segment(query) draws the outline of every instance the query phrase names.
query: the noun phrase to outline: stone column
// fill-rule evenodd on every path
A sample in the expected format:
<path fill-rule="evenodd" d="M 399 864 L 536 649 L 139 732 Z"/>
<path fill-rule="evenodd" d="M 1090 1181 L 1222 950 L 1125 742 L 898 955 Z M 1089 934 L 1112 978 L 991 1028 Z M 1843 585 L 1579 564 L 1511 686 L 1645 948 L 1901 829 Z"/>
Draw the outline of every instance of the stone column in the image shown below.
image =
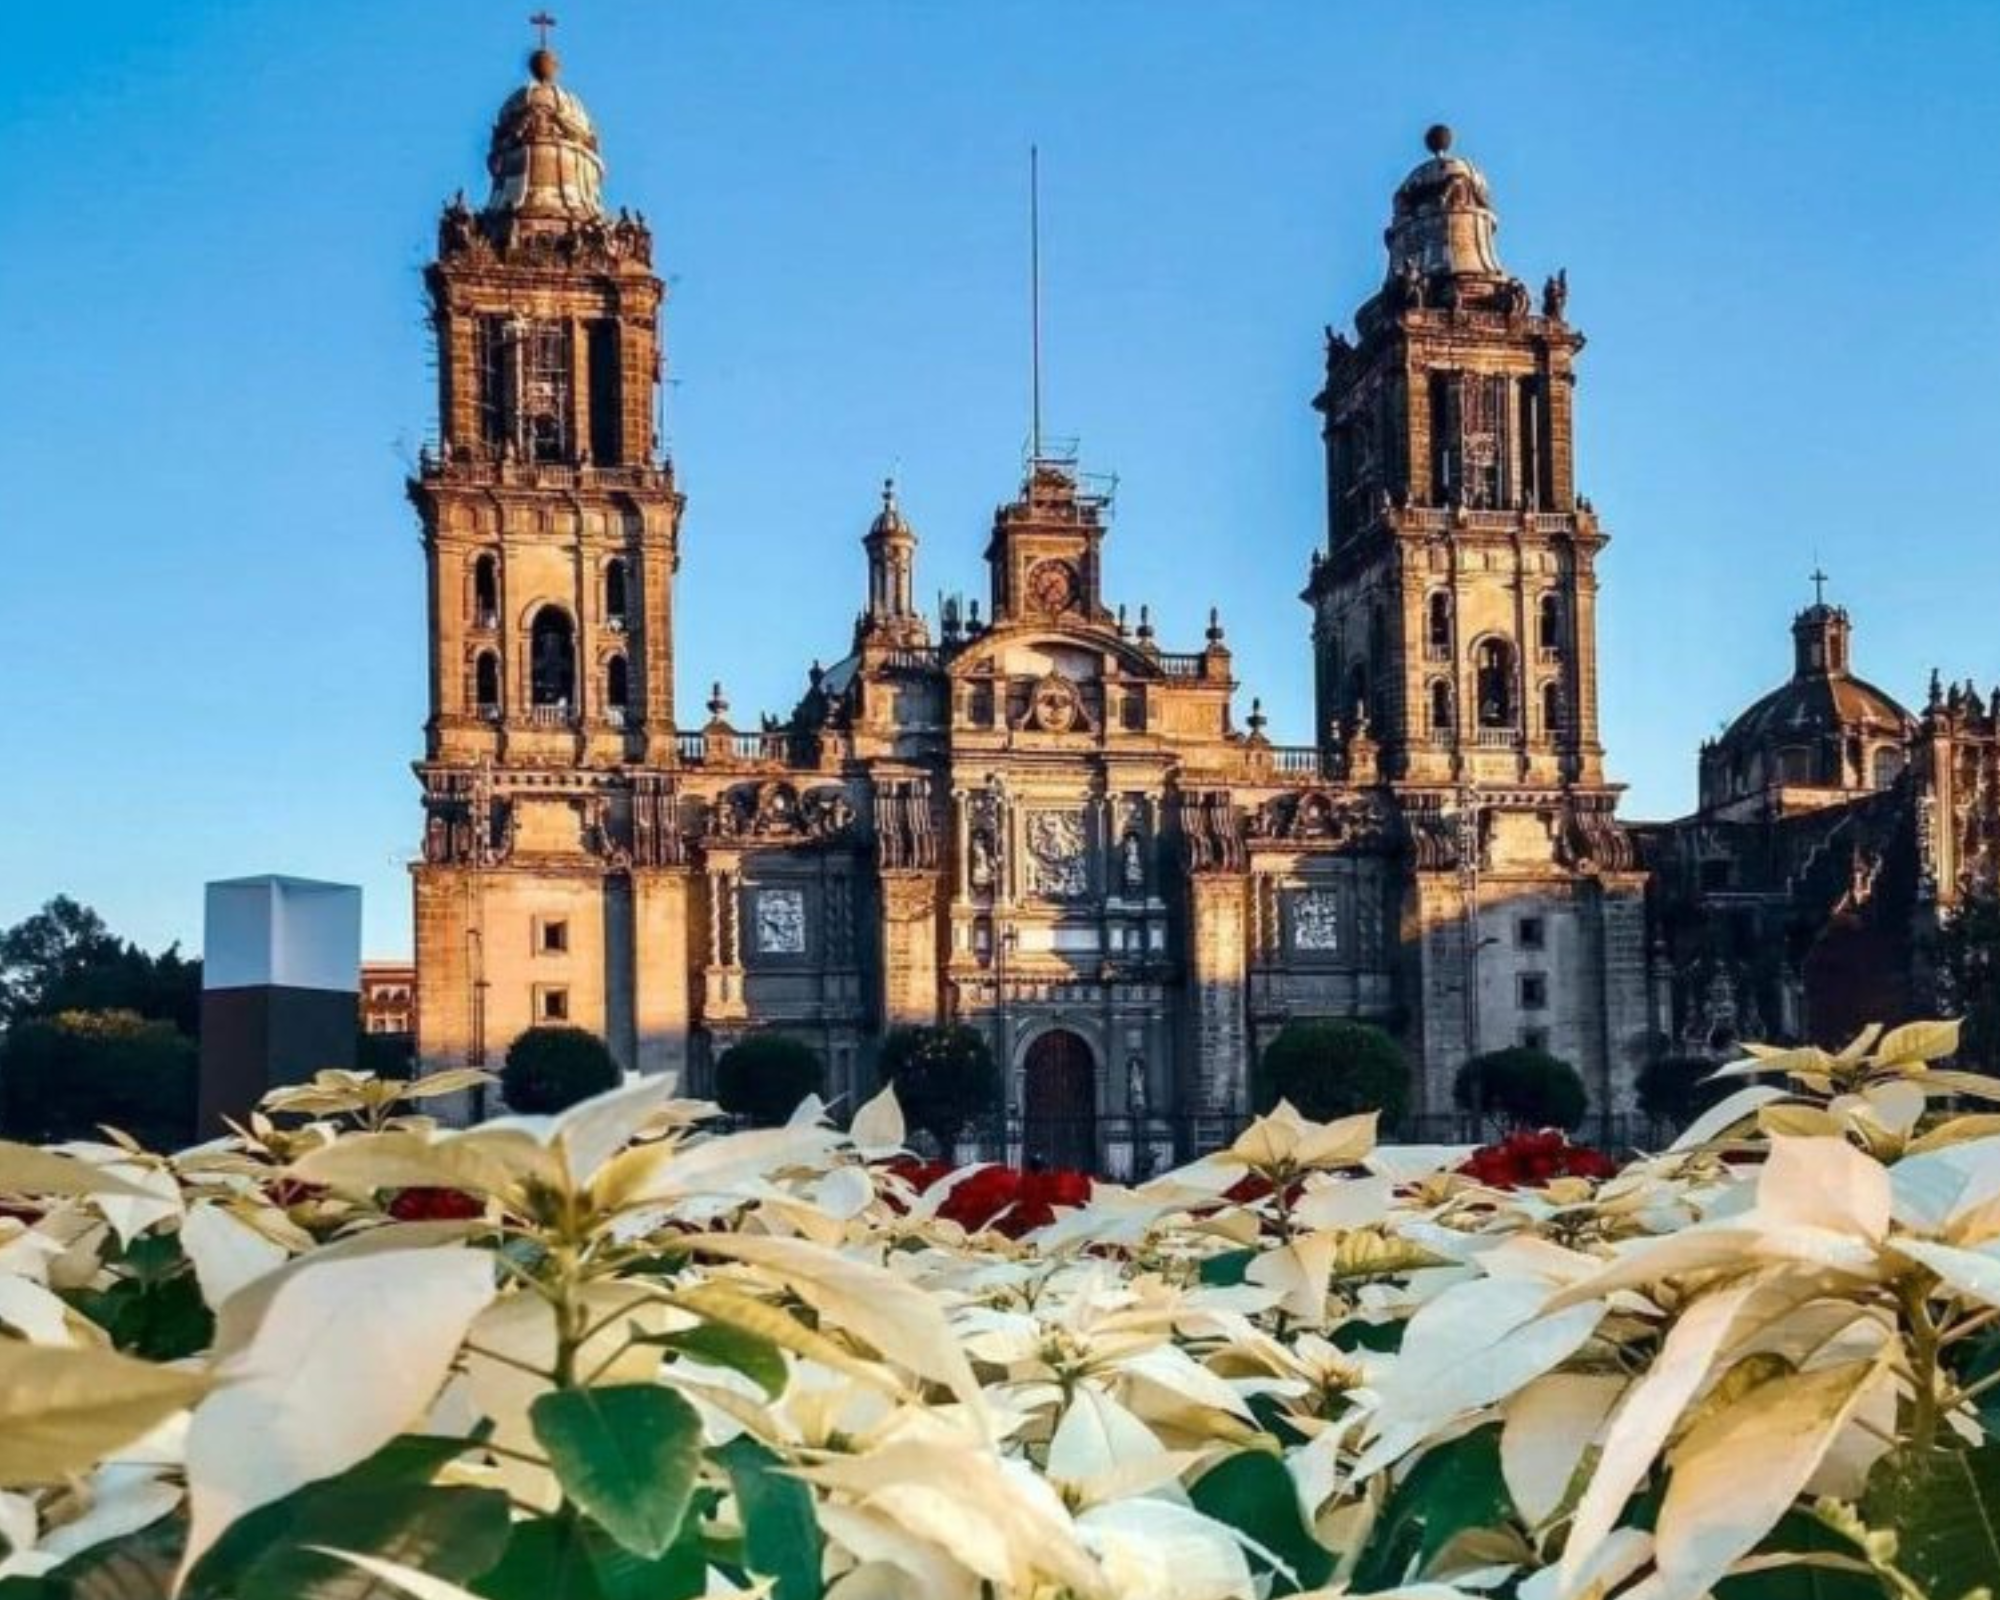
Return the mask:
<path fill-rule="evenodd" d="M 935 1024 L 938 1020 L 939 980 L 938 880 L 931 872 L 884 871 L 881 875 L 881 982 L 880 1013 L 885 1027 Z"/>
<path fill-rule="evenodd" d="M 1248 1110 L 1248 1040 L 1246 1024 L 1246 878 L 1234 873 L 1200 872 L 1189 876 L 1190 913 L 1191 1071 L 1187 1085 L 1193 1102 L 1185 1109 L 1207 1113 L 1230 1113 Z"/>
<path fill-rule="evenodd" d="M 677 1084 L 685 1081 L 691 1020 L 691 957 L 689 935 L 691 873 L 686 868 L 644 868 L 632 872 L 633 1007 L 637 1070 L 648 1075 L 666 1074 Z"/>

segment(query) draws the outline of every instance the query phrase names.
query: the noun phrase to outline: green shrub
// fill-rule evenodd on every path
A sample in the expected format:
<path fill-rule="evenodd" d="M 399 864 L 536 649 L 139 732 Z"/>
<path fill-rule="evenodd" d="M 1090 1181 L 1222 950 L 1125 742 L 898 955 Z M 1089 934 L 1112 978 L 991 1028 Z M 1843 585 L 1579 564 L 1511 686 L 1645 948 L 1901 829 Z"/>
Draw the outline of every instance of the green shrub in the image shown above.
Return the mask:
<path fill-rule="evenodd" d="M 1640 1106 L 1651 1118 L 1684 1125 L 1721 1100 L 1737 1085 L 1725 1080 L 1715 1084 L 1706 1081 L 1720 1063 L 1699 1057 L 1664 1057 L 1647 1062 L 1638 1075 L 1636 1089 Z"/>
<path fill-rule="evenodd" d="M 1347 1020 L 1303 1019 L 1288 1022 L 1266 1047 L 1252 1077 L 1257 1109 L 1268 1110 L 1284 1099 L 1310 1120 L 1323 1121 L 1377 1109 L 1386 1128 L 1398 1125 L 1407 1108 L 1409 1092 L 1408 1068 L 1397 1044 L 1378 1026 Z"/>
<path fill-rule="evenodd" d="M 980 1116 L 998 1106 L 1002 1082 L 984 1034 L 968 1026 L 957 1024 L 945 1026 L 915 1026 L 893 1029 L 885 1039 L 878 1066 L 883 1079 L 894 1087 L 907 1123 L 930 1134 L 938 1142 L 941 1158 L 951 1163 L 956 1142 L 968 1126 Z"/>
<path fill-rule="evenodd" d="M 11 1138 L 35 1143 L 101 1137 L 99 1126 L 115 1126 L 148 1146 L 173 1149 L 191 1142 L 194 1131 L 199 1062 L 196 1044 L 168 1022 L 147 1019 L 130 1010 L 71 1011 L 15 1022 L 0 1045 L 0 1128 Z"/>
<path fill-rule="evenodd" d="M 621 1074 L 605 1042 L 590 1030 L 574 1025 L 541 1025 L 525 1031 L 510 1045 L 501 1077 L 502 1092 L 510 1110 L 533 1115 L 556 1113 L 619 1084 Z"/>
<path fill-rule="evenodd" d="M 808 1095 L 821 1092 L 824 1072 L 818 1055 L 805 1043 L 781 1033 L 769 1032 L 749 1035 L 724 1052 L 717 1065 L 717 1101 L 726 1112 L 746 1118 L 756 1126 L 782 1126 Z"/>
<path fill-rule="evenodd" d="M 1541 1050 L 1529 1047 L 1510 1047 L 1476 1056 L 1460 1067 L 1454 1082 L 1454 1099 L 1461 1108 L 1515 1127 L 1575 1129 L 1582 1121 L 1589 1103 L 1583 1081 L 1571 1065 Z"/>

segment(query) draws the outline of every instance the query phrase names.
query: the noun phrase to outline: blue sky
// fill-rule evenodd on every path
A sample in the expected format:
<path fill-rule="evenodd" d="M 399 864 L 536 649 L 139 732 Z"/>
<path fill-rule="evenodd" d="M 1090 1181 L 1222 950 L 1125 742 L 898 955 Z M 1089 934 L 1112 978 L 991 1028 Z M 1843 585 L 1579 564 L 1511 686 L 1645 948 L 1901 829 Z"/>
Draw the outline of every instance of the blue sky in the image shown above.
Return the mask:
<path fill-rule="evenodd" d="M 1600 616 L 1604 735 L 1632 817 L 1687 809 L 1698 740 L 1789 670 L 1787 625 L 1817 555 L 1856 617 L 1859 670 L 1910 702 L 1935 661 L 1952 676 L 2000 677 L 1994 621 L 2000 388 L 2000 7 L 1976 4 L 1541 5 L 791 0 L 570 0 L 557 42 L 605 141 L 611 199 L 646 210 L 670 279 L 671 437 L 689 503 L 679 595 L 679 706 L 688 724 L 720 675 L 742 723 L 792 703 L 812 655 L 838 656 L 862 593 L 861 536 L 891 464 L 922 539 L 919 590 L 977 589 L 990 510 L 1014 489 L 1026 423 L 1024 246 L 1026 147 L 1043 150 L 1048 426 L 1121 481 L 1106 567 L 1112 598 L 1152 604 L 1168 647 L 1195 648 L 1212 602 L 1281 742 L 1311 738 L 1307 616 L 1295 596 L 1323 528 L 1313 393 L 1323 323 L 1343 324 L 1378 281 L 1390 194 L 1440 117 L 1491 179 L 1507 264 L 1532 284 L 1564 265 L 1582 329 L 1579 480 L 1612 529 Z M 0 103 L 0 303 L 4 305 L 0 619 L 13 679 L 0 719 L 0 925 L 67 890 L 144 942 L 198 941 L 203 880 L 269 869 L 363 883 L 370 952 L 406 951 L 425 655 L 420 550 L 400 481 L 433 409 L 419 287 L 438 205 L 458 186 L 480 195 L 490 115 L 521 75 L 530 6 L 468 0 L 117 4 L 17 9 Z"/>

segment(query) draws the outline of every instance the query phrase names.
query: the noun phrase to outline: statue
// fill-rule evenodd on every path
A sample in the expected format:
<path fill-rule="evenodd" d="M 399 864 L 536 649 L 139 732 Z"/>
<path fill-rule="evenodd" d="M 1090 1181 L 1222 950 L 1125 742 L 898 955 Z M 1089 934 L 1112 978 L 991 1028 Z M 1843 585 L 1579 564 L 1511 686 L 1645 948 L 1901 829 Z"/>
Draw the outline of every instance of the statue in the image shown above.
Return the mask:
<path fill-rule="evenodd" d="M 1415 257 L 1406 257 L 1398 270 L 1398 285 L 1401 303 L 1407 309 L 1420 309 L 1424 307 L 1425 291 L 1425 279 L 1421 268 Z"/>
<path fill-rule="evenodd" d="M 969 881 L 974 890 L 991 890 L 995 881 L 995 863 L 992 842 L 984 829 L 972 832 L 970 846 Z"/>
<path fill-rule="evenodd" d="M 1135 1054 L 1128 1058 L 1126 1065 L 1129 1114 L 1135 1118 L 1143 1118 L 1148 1113 L 1148 1094 L 1146 1080 L 1146 1064 L 1143 1057 Z"/>
<path fill-rule="evenodd" d="M 1568 294 L 1566 269 L 1562 269 L 1545 281 L 1542 299 L 1543 314 L 1551 320 L 1564 321 Z"/>
<path fill-rule="evenodd" d="M 1142 892 L 1145 886 L 1145 869 L 1142 843 L 1136 830 L 1127 830 L 1121 844 L 1121 859 L 1123 882 L 1127 891 L 1133 893 Z"/>

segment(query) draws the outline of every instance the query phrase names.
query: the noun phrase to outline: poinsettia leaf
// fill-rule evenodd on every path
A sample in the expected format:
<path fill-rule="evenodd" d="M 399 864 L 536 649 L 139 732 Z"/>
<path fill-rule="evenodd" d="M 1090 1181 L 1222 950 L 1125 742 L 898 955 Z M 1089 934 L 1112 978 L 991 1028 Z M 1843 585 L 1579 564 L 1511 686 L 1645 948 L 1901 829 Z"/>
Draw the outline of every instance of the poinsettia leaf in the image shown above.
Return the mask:
<path fill-rule="evenodd" d="M 396 1540 L 398 1523 L 407 1523 L 406 1534 L 415 1538 L 439 1507 L 422 1499 L 439 1470 L 467 1449 L 461 1440 L 414 1435 L 399 1436 L 345 1473 L 307 1486 L 282 1499 L 256 1509 L 232 1525 L 201 1558 L 189 1578 L 181 1600 L 230 1600 L 248 1582 L 248 1573 L 273 1552 L 309 1542 L 327 1543 L 333 1534 L 358 1542 L 337 1548 L 358 1548 L 367 1553 L 387 1553 L 380 1541 Z M 452 1568 L 467 1577 L 484 1568 L 468 1566 Z M 335 1563 L 325 1559 L 317 1570 L 330 1570 Z M 408 1506 L 407 1519 L 397 1509 L 399 1502 Z"/>
<path fill-rule="evenodd" d="M 1395 1489 L 1370 1535 L 1354 1574 L 1353 1586 L 1360 1591 L 1392 1587 L 1417 1574 L 1458 1533 L 1469 1528 L 1503 1525 L 1513 1520 L 1513 1508 L 1502 1473 L 1499 1424 L 1490 1424 L 1428 1451 Z"/>
<path fill-rule="evenodd" d="M 688 1508 L 700 1459 L 701 1421 L 693 1406 L 676 1392 L 655 1385 L 637 1384 L 557 1391 L 539 1396 L 529 1410 L 532 1426 L 566 1495 L 625 1548 L 644 1557 L 659 1558 L 674 1543 Z"/>
<path fill-rule="evenodd" d="M 245 1518 L 204 1558 L 187 1592 L 190 1600 L 209 1595 L 225 1600 L 377 1600 L 394 1592 L 377 1577 L 317 1551 L 331 1548 L 378 1556 L 457 1582 L 477 1576 L 497 1563 L 509 1540 L 510 1520 L 506 1495 L 496 1490 L 456 1487 L 418 1487 L 377 1484 L 316 1493 L 309 1489 Z M 248 1554 L 235 1536 L 255 1523 L 262 1541 Z M 231 1545 L 230 1560 L 216 1561 Z"/>
<path fill-rule="evenodd" d="M 816 1600 L 822 1590 L 823 1543 L 810 1491 L 802 1481 L 783 1472 L 779 1456 L 745 1434 L 714 1452 L 715 1459 L 729 1475 L 744 1528 L 742 1561 L 750 1575 L 773 1578 L 775 1600 Z"/>
<path fill-rule="evenodd" d="M 1879 1579 L 1869 1574 L 1803 1562 L 1798 1562 L 1723 1579 L 1714 1586 L 1714 1600 L 1894 1600 Z M 1864 1554 L 1849 1540 L 1811 1515 L 1793 1511 L 1787 1514 L 1757 1547 L 1758 1556 L 1780 1553 L 1843 1560 L 1860 1560 Z"/>
<path fill-rule="evenodd" d="M 1304 1521 L 1296 1486 L 1277 1456 L 1264 1451 L 1239 1451 L 1202 1475 L 1189 1492 L 1196 1509 L 1233 1529 L 1284 1562 L 1293 1572 L 1291 1581 L 1276 1573 L 1273 1594 L 1284 1595 L 1326 1584 L 1334 1564 L 1332 1555 L 1315 1539 Z M 1270 1564 L 1251 1551 L 1252 1568 L 1268 1570 Z"/>
<path fill-rule="evenodd" d="M 1871 1476 L 1862 1509 L 1870 1526 L 1895 1529 L 1898 1537 L 1898 1565 L 1931 1595 L 1960 1596 L 2000 1575 L 2000 1444 L 1987 1444 L 1975 1450 L 1900 1451 L 1883 1459 Z"/>
<path fill-rule="evenodd" d="M 1244 1283 L 1246 1270 L 1258 1259 L 1260 1252 L 1254 1249 L 1245 1248 L 1221 1253 L 1201 1260 L 1197 1276 L 1203 1285 L 1219 1287 L 1235 1287 Z"/>
<path fill-rule="evenodd" d="M 682 1330 L 642 1337 L 635 1343 L 657 1345 L 703 1363 L 733 1369 L 757 1384 L 769 1398 L 776 1399 L 784 1392 L 790 1373 L 777 1344 L 748 1331 L 713 1322 Z"/>

